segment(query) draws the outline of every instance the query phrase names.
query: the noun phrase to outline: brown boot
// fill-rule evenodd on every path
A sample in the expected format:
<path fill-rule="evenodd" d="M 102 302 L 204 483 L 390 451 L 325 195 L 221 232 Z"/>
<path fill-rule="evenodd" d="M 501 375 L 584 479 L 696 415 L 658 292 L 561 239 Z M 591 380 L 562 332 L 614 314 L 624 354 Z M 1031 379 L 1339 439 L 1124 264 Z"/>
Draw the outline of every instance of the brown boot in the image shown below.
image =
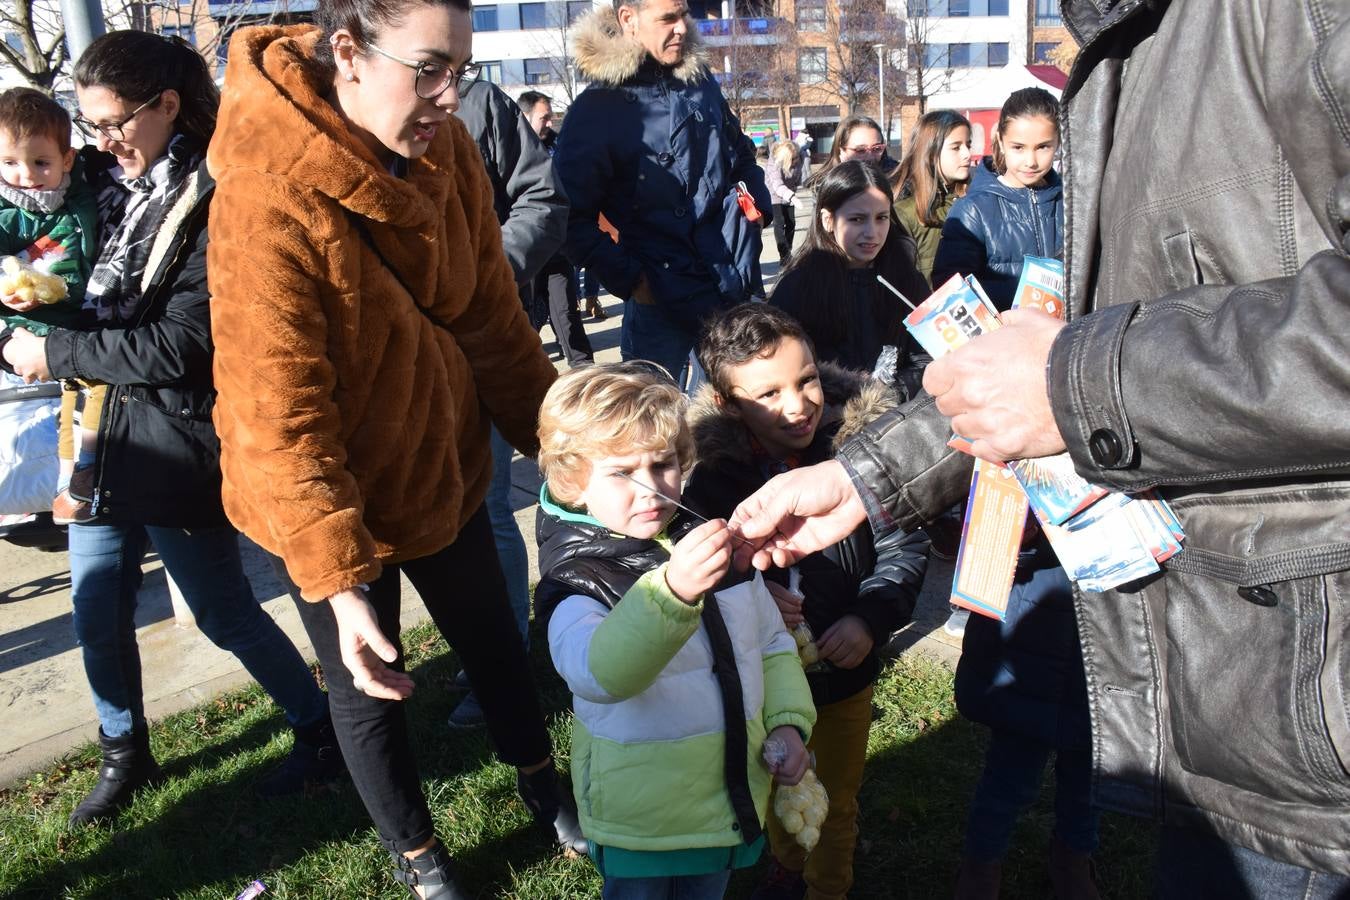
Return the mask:
<path fill-rule="evenodd" d="M 603 321 L 607 319 L 607 315 L 604 311 L 599 302 L 598 297 L 585 297 L 586 307 L 586 314 L 590 316 L 596 321 Z"/>
<path fill-rule="evenodd" d="M 1001 882 L 1001 859 L 990 862 L 980 862 L 964 857 L 958 877 L 955 893 L 955 900 L 995 900 L 999 897 Z"/>
<path fill-rule="evenodd" d="M 1094 870 L 1090 855 L 1073 851 L 1056 836 L 1052 841 L 1050 853 L 1049 870 L 1054 896 L 1058 900 L 1101 900 L 1101 896 L 1095 883 Z"/>

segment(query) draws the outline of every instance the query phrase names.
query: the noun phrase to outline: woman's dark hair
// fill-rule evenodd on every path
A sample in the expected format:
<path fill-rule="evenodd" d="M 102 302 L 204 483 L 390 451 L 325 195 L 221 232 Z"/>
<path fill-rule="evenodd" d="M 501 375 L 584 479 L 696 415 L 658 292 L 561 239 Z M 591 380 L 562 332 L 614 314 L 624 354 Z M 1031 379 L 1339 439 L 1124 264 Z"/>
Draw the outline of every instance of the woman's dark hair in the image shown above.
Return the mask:
<path fill-rule="evenodd" d="M 1054 124 L 1056 139 L 1060 138 L 1059 103 L 1048 91 L 1040 88 L 1030 87 L 1013 92 L 1005 102 L 1000 112 L 998 123 L 992 142 L 993 169 L 999 174 L 1006 174 L 1006 161 L 1002 146 L 1002 135 L 1009 121 L 1013 119 L 1043 117 L 1047 118 Z"/>
<path fill-rule="evenodd" d="M 763 302 L 751 301 L 733 307 L 711 321 L 706 327 L 699 342 L 697 355 L 711 385 L 723 399 L 732 399 L 734 386 L 729 370 L 771 353 L 784 338 L 794 338 L 803 342 L 815 355 L 814 345 L 800 322 L 786 312 Z"/>
<path fill-rule="evenodd" d="M 364 49 L 384 30 L 402 23 L 410 7 L 417 5 L 403 0 L 320 0 L 313 19 L 323 33 L 315 51 L 315 58 L 332 70 L 336 64 L 332 54 L 331 38 L 335 32 L 346 29 L 351 35 L 358 49 Z M 423 0 L 421 5 L 448 6 L 465 11 L 472 11 L 472 0 Z"/>
<path fill-rule="evenodd" d="M 896 199 L 914 196 L 917 217 L 924 226 L 937 227 L 943 223 L 937 209 L 948 195 L 964 196 L 970 182 L 947 183 L 941 172 L 941 154 L 951 132 L 961 127 L 971 131 L 971 123 L 962 115 L 949 109 L 925 113 L 911 134 L 908 149 L 894 176 Z"/>
<path fill-rule="evenodd" d="M 883 343 L 896 343 L 902 335 L 901 317 L 895 314 L 895 303 L 892 298 L 875 293 L 878 299 L 870 322 L 853 322 L 848 318 L 852 304 L 841 304 L 843 311 L 830 301 L 845 294 L 849 280 L 849 258 L 822 222 L 820 212 L 827 210 L 833 215 L 846 202 L 871 188 L 881 191 L 889 205 L 894 204 L 890 181 L 876 163 L 851 160 L 839 164 L 825 174 L 816 189 L 816 208 L 804 242 L 784 268 L 782 280 L 798 281 L 799 296 L 810 299 L 799 311 L 799 317 L 807 332 L 824 344 L 842 344 L 846 335 L 858 328 L 879 330 Z M 913 283 L 917 274 L 914 268 L 912 240 L 892 211 L 888 235 L 873 264 L 874 271 L 902 288 Z M 925 297 L 910 297 L 915 304 Z"/>
<path fill-rule="evenodd" d="M 861 128 L 867 128 L 874 129 L 884 139 L 884 132 L 880 125 L 872 118 L 860 115 L 853 115 L 842 120 L 835 133 L 830 153 L 825 163 L 808 178 L 807 185 L 812 188 L 816 188 L 829 171 L 840 164 L 840 155 L 849 137 L 854 130 Z"/>
<path fill-rule="evenodd" d="M 191 45 L 179 38 L 129 30 L 110 32 L 93 41 L 79 59 L 72 74 L 77 87 L 104 87 L 129 103 L 137 105 L 153 100 L 158 104 L 158 96 L 170 88 L 178 93 L 181 105 L 175 124 L 176 131 L 195 139 L 205 146 L 214 131 L 220 95 L 203 58 Z"/>

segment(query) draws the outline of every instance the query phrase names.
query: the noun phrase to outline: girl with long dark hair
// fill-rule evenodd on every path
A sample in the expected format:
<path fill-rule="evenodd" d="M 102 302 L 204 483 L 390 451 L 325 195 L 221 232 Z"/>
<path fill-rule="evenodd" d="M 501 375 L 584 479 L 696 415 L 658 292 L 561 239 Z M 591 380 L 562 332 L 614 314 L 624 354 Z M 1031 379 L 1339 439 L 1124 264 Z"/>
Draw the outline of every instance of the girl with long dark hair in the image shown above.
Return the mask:
<path fill-rule="evenodd" d="M 893 177 L 896 199 L 895 208 L 896 216 L 917 243 L 917 265 L 921 273 L 930 280 L 944 221 L 955 201 L 966 194 L 971 179 L 971 124 L 962 114 L 947 109 L 925 113 L 912 132 L 908 149 Z"/>
<path fill-rule="evenodd" d="M 855 160 L 839 164 L 822 179 L 817 189 L 816 210 L 804 242 L 789 264 L 769 300 L 801 321 L 815 345 L 817 359 L 853 369 L 873 371 L 884 346 L 893 345 L 899 349 L 896 371 L 877 373 L 888 380 L 898 377 L 907 395 L 917 392 L 925 356 L 906 334 L 901 321 L 908 308 L 876 280 L 880 274 L 916 305 L 928 295 L 928 284 L 915 266 L 915 242 L 893 218 L 890 182 L 876 165 Z"/>

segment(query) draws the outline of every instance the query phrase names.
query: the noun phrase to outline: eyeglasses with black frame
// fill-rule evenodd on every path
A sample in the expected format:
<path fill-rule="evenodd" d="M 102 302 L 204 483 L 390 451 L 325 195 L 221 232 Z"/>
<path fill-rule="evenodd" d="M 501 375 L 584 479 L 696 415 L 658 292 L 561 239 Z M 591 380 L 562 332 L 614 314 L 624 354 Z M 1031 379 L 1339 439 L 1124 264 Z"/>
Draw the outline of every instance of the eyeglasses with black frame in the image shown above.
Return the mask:
<path fill-rule="evenodd" d="M 134 119 L 141 112 L 157 103 L 163 96 L 162 92 L 138 107 L 120 121 L 107 123 L 95 123 L 79 114 L 72 118 L 73 124 L 87 137 L 95 140 L 100 133 L 110 141 L 122 142 L 125 138 L 124 127 Z"/>
<path fill-rule="evenodd" d="M 373 44 L 367 44 L 368 48 L 389 59 L 415 70 L 414 92 L 420 99 L 434 100 L 444 93 L 453 83 L 458 91 L 466 82 L 473 82 L 478 76 L 482 66 L 471 62 L 457 72 L 445 64 L 407 59 L 391 53 Z"/>

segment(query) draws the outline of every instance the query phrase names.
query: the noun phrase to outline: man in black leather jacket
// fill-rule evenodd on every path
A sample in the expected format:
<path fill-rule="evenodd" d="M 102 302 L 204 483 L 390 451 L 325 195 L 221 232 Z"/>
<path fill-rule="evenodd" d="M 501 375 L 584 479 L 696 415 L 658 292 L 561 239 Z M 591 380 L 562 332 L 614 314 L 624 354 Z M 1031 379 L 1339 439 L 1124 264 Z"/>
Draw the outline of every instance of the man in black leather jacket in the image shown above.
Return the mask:
<path fill-rule="evenodd" d="M 1028 312 L 927 369 L 925 396 L 889 414 L 841 451 L 838 461 L 786 475 L 743 504 L 735 522 L 780 564 L 832 541 L 863 518 L 911 527 L 934 518 L 965 491 L 970 461 L 944 446 L 951 429 L 976 440 L 976 453 L 991 460 L 1070 453 L 1081 476 L 1116 490 L 1160 489 L 1186 527 L 1185 549 L 1155 576 L 1102 595 L 1078 593 L 1076 601 L 1093 721 L 1097 803 L 1164 821 L 1157 890 L 1160 896 L 1334 897 L 1350 890 L 1350 546 L 1350 354 L 1350 242 L 1350 5 L 1332 0 L 1203 4 L 1188 0 L 1063 0 L 1063 17 L 1083 48 L 1064 93 L 1068 325 Z"/>

